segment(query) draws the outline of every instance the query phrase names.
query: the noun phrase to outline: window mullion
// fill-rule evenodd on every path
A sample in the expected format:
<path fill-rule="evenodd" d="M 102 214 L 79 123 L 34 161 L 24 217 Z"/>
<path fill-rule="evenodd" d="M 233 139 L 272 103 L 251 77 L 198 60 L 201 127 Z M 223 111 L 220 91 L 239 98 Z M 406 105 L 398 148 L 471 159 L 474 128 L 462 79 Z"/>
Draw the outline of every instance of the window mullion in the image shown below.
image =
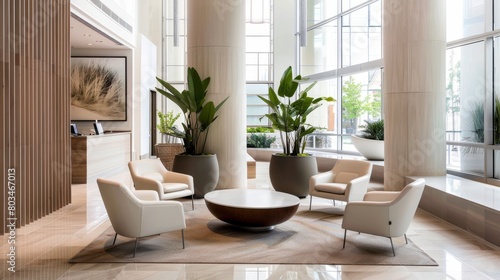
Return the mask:
<path fill-rule="evenodd" d="M 484 157 L 484 177 L 493 177 L 494 175 L 493 165 L 494 157 L 494 152 L 486 147 L 489 145 L 494 144 L 493 127 L 494 101 L 494 84 L 493 86 L 494 73 L 493 46 L 494 42 L 493 38 L 486 38 L 484 45 L 485 76 L 484 80 L 485 84 L 484 109 L 484 142 L 485 146 Z"/>

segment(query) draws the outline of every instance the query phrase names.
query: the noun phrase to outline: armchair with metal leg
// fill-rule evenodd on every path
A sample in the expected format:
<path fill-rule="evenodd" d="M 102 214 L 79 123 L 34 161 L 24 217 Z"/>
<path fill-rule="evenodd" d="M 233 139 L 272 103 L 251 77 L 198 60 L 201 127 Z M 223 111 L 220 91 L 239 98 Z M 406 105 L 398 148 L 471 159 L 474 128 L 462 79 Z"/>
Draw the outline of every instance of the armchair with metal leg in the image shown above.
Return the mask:
<path fill-rule="evenodd" d="M 136 190 L 153 190 L 158 193 L 160 200 L 172 199 L 186 197 L 191 197 L 192 203 L 192 208 L 194 211 L 194 201 L 193 197 L 194 193 L 194 186 L 193 177 L 189 175 L 170 171 L 166 169 L 159 159 L 143 159 L 129 162 L 128 165 L 134 185 Z"/>
<path fill-rule="evenodd" d="M 364 160 L 338 159 L 337 160 L 332 170 L 312 176 L 309 182 L 309 187 L 310 203 L 309 210 L 311 210 L 312 202 L 312 197 L 315 196 L 334 200 L 333 201 L 335 206 L 335 200 L 345 201 L 348 202 L 353 201 L 362 200 L 364 195 L 367 191 L 370 180 L 372 169 L 372 163 Z"/>
<path fill-rule="evenodd" d="M 126 186 L 118 182 L 99 178 L 97 182 L 107 213 L 115 233 L 113 244 L 114 245 L 118 235 L 136 239 L 133 257 L 135 257 L 138 243 L 140 237 L 150 236 L 176 230 L 181 230 L 182 238 L 182 247 L 185 248 L 184 239 L 184 230 L 186 226 L 183 207 L 181 203 L 177 201 L 160 201 L 157 192 L 153 191 L 137 191 L 133 192 Z"/>
<path fill-rule="evenodd" d="M 425 179 L 419 179 L 404 187 L 402 191 L 398 192 L 386 191 L 380 191 L 368 192 L 364 197 L 363 201 L 358 201 L 348 202 L 345 209 L 342 226 L 345 230 L 344 235 L 344 243 L 343 247 L 345 248 L 347 234 L 347 230 L 387 237 L 390 238 L 393 255 L 395 254 L 392 238 L 403 236 L 405 237 L 406 244 L 408 243 L 406 233 L 411 223 L 421 198 L 425 185 Z"/>

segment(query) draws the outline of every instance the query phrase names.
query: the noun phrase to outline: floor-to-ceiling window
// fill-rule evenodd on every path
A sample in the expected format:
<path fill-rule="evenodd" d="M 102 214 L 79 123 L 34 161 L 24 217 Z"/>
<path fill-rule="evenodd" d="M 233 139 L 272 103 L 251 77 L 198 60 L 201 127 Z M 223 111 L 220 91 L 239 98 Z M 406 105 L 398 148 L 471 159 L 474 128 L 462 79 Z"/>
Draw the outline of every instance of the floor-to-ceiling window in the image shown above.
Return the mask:
<path fill-rule="evenodd" d="M 312 135 L 306 145 L 310 148 L 331 151 L 356 152 L 351 142 L 350 135 L 358 133 L 369 122 L 382 118 L 382 64 L 381 1 L 351 0 L 307 0 L 307 36 L 306 45 L 300 48 L 300 71 L 302 75 L 318 82 L 310 92 L 312 96 L 333 96 L 338 102 L 324 105 L 314 112 L 309 119 L 311 123 L 323 128 Z"/>
<path fill-rule="evenodd" d="M 307 142 L 309 147 L 322 148 L 346 152 L 355 150 L 350 144 L 350 135 L 359 132 L 366 121 L 376 120 L 382 116 L 382 103 L 381 16 L 381 1 L 351 0 L 325 1 L 319 0 L 307 0 L 307 11 L 307 45 L 300 48 L 300 74 L 319 82 L 313 91 L 314 94 L 335 96 L 337 103 L 323 108 L 317 115 L 316 123 L 325 128 L 314 135 L 318 139 Z M 446 115 L 447 169 L 458 174 L 471 174 L 489 181 L 500 178 L 500 69 L 500 7 L 492 0 L 447 0 L 447 38 L 448 44 L 446 66 Z"/>
<path fill-rule="evenodd" d="M 162 27 L 163 38 L 162 53 L 161 78 L 170 83 L 180 91 L 185 90 L 187 60 L 186 53 L 187 44 L 186 27 L 186 0 L 164 0 L 163 5 L 163 17 L 164 23 Z M 172 108 L 172 106 L 167 105 L 168 101 L 167 98 L 162 98 L 158 107 L 165 111 L 172 111 L 180 110 L 177 108 Z"/>
<path fill-rule="evenodd" d="M 482 174 L 484 171 L 484 150 L 483 146 L 485 142 L 484 128 L 485 74 L 485 61 L 484 57 L 485 49 L 485 45 L 483 41 L 470 44 L 454 47 L 447 50 L 446 107 L 446 119 L 447 141 L 449 141 L 447 152 L 447 157 L 448 167 L 457 170 Z"/>
<path fill-rule="evenodd" d="M 163 38 L 162 55 L 163 59 L 162 66 L 162 75 L 163 79 L 171 83 L 178 83 L 183 84 L 185 80 L 186 66 L 187 61 L 186 56 L 186 14 L 185 10 L 186 6 L 185 0 L 165 0 L 163 4 L 164 13 Z"/>
<path fill-rule="evenodd" d="M 268 113 L 268 106 L 256 95 L 261 95 L 265 96 L 273 82 L 273 32 L 272 27 L 273 21 L 272 14 L 272 0 L 246 0 L 246 84 L 247 106 L 247 126 L 266 126 L 267 119 L 259 120 L 264 114 Z"/>
<path fill-rule="evenodd" d="M 447 43 L 448 41 L 446 68 L 446 124 L 447 146 L 447 169 L 452 172 L 472 175 L 492 182 L 500 177 L 500 135 L 499 131 L 500 103 L 498 103 L 500 79 L 500 30 L 498 29 L 500 20 L 500 7 L 492 0 L 447 0 Z"/>

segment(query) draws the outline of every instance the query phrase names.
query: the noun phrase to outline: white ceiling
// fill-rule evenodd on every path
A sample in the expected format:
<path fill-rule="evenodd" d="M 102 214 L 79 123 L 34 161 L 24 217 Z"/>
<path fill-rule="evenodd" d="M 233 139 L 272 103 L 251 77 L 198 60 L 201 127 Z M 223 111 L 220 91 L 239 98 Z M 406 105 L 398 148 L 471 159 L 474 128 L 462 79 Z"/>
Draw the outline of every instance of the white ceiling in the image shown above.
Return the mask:
<path fill-rule="evenodd" d="M 101 49 L 129 49 L 117 41 L 106 35 L 94 27 L 73 15 L 72 15 L 70 19 L 70 34 L 71 46 L 72 48 Z"/>

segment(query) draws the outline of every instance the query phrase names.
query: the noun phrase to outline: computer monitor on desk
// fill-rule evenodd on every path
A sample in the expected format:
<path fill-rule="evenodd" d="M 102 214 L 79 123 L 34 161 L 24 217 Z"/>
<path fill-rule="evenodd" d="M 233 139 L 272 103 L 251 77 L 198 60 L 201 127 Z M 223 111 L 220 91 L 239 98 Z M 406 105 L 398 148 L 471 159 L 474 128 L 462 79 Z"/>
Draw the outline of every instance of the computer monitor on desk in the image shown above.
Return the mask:
<path fill-rule="evenodd" d="M 70 124 L 70 130 L 72 135 L 78 135 L 78 130 L 76 124 Z"/>
<path fill-rule="evenodd" d="M 96 122 L 92 125 L 94 125 L 94 127 L 96 135 L 104 134 L 104 131 L 101 123 L 97 122 Z"/>

